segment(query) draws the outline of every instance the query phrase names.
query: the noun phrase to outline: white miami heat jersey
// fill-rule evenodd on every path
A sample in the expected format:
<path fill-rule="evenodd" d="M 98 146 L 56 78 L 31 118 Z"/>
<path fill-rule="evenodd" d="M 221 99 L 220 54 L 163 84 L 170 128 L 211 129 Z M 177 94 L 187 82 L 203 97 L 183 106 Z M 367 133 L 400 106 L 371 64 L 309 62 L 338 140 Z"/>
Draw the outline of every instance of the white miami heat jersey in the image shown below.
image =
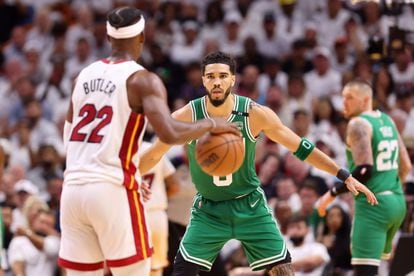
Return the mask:
<path fill-rule="evenodd" d="M 67 149 L 67 153 L 65 177 L 65 184 L 80 184 L 102 182 L 108 182 L 125 186 L 129 189 L 137 189 L 139 181 L 135 180 L 138 162 L 138 157 L 137 153 L 146 127 L 146 119 L 144 115 L 133 112 L 129 105 L 127 93 L 127 79 L 138 70 L 145 70 L 142 66 L 133 61 L 125 61 L 114 63 L 110 63 L 105 60 L 101 60 L 93 63 L 80 72 L 72 95 L 73 111 L 73 119 Z"/>
<path fill-rule="evenodd" d="M 163 156 L 159 162 L 144 175 L 142 176 L 143 180 L 149 185 L 152 193 L 149 201 L 145 202 L 145 206 L 146 210 L 150 211 L 157 210 L 166 210 L 168 205 L 167 188 L 165 182 L 165 178 L 169 177 L 176 171 L 173 165 L 167 157 Z M 152 144 L 143 140 L 140 150 L 140 154 L 144 153 Z"/>

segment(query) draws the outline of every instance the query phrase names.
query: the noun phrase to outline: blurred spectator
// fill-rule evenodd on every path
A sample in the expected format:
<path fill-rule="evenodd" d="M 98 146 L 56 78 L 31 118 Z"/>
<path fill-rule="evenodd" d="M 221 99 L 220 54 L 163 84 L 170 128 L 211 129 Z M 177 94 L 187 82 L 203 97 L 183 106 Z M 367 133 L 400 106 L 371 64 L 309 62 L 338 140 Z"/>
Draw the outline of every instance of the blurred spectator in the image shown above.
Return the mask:
<path fill-rule="evenodd" d="M 53 145 L 59 154 L 63 154 L 63 143 L 61 135 L 58 131 L 57 126 L 51 122 L 43 118 L 42 117 L 42 106 L 37 100 L 33 100 L 29 102 L 25 108 L 25 115 L 24 119 L 27 123 L 30 133 L 29 141 L 31 150 L 37 152 L 41 145 L 46 144 Z"/>
<path fill-rule="evenodd" d="M 93 28 L 93 20 L 94 22 L 93 14 L 89 6 L 84 4 L 79 7 L 72 7 L 76 18 L 75 24 L 71 25 L 68 29 L 66 33 L 65 41 L 66 49 L 70 55 L 75 53 L 79 43 L 79 39 L 84 39 L 88 42 L 85 43 L 90 46 L 94 45 Z"/>
<path fill-rule="evenodd" d="M 16 59 L 22 62 L 24 62 L 25 58 L 24 57 L 23 48 L 26 42 L 26 30 L 21 26 L 17 26 L 13 28 L 10 41 L 7 45 L 3 50 L 3 53 L 5 57 L 6 62 L 7 61 L 11 59 Z"/>
<path fill-rule="evenodd" d="M 307 92 L 306 85 L 302 75 L 290 74 L 287 85 L 287 93 L 283 103 L 283 105 L 279 116 L 283 123 L 292 128 L 294 114 L 295 113 L 291 111 L 300 110 L 305 110 L 308 112 L 312 112 L 312 99 L 311 95 Z"/>
<path fill-rule="evenodd" d="M 80 37 L 76 43 L 75 54 L 69 58 L 65 64 L 65 76 L 68 80 L 73 81 L 81 70 L 82 69 L 94 61 L 95 61 L 95 57 L 92 54 L 90 41 L 86 38 Z"/>
<path fill-rule="evenodd" d="M 253 65 L 249 65 L 244 68 L 244 69 L 240 78 L 237 89 L 237 94 L 249 97 L 255 101 L 259 101 L 259 95 L 260 97 L 258 84 L 259 76 L 259 71 L 257 67 Z"/>
<path fill-rule="evenodd" d="M 49 120 L 51 119 L 51 107 L 45 105 L 39 106 L 39 109 L 34 110 L 33 106 L 36 105 L 35 95 L 36 93 L 36 85 L 28 76 L 24 76 L 19 79 L 16 86 L 16 92 L 18 96 L 18 99 L 10 109 L 9 118 L 9 123 L 12 128 L 17 123 L 23 119 L 30 120 L 29 125 L 30 128 L 34 126 L 36 122 L 35 120 L 30 121 L 32 119 L 37 119 L 43 117 Z M 34 104 L 30 107 L 29 106 L 30 104 Z M 38 102 L 37 105 L 41 105 Z"/>
<path fill-rule="evenodd" d="M 371 37 L 376 35 L 386 39 L 388 38 L 389 31 L 389 27 L 392 25 L 391 18 L 381 13 L 381 9 L 380 4 L 374 1 L 363 1 L 362 8 L 361 6 L 362 12 L 362 23 L 363 29 L 367 37 Z"/>
<path fill-rule="evenodd" d="M 340 93 L 341 89 L 341 77 L 339 73 L 331 68 L 330 63 L 330 53 L 328 49 L 323 47 L 317 47 L 314 52 L 313 61 L 314 69 L 311 71 L 305 74 L 305 81 L 308 91 L 314 100 L 318 100 L 321 96 L 326 96 L 331 98 L 336 110 L 341 110 L 342 105 Z"/>
<path fill-rule="evenodd" d="M 303 32 L 304 20 L 303 15 L 298 5 L 297 0 L 278 0 L 281 7 L 281 13 L 279 14 L 277 19 L 278 23 L 278 30 L 281 36 L 285 38 L 289 45 L 290 46 L 295 40 L 300 38 L 303 36 Z"/>
<path fill-rule="evenodd" d="M 288 203 L 291 210 L 294 213 L 298 212 L 301 208 L 302 203 L 300 198 L 297 192 L 298 190 L 292 178 L 288 177 L 283 177 L 278 180 L 276 186 L 276 190 L 277 200 L 279 200 L 284 201 Z"/>
<path fill-rule="evenodd" d="M 322 231 L 317 237 L 317 241 L 326 246 L 331 259 L 326 268 L 325 269 L 324 275 L 343 275 L 352 271 L 351 261 L 350 242 L 351 221 L 349 215 L 338 205 L 332 205 L 327 211 L 324 225 Z"/>
<path fill-rule="evenodd" d="M 282 67 L 283 71 L 286 72 L 289 76 L 293 74 L 305 74 L 313 69 L 312 61 L 308 60 L 306 53 L 308 48 L 308 42 L 303 39 L 298 39 L 293 42 L 290 53 L 285 60 Z"/>
<path fill-rule="evenodd" d="M 231 55 L 236 58 L 240 58 L 244 54 L 243 43 L 244 38 L 240 34 L 240 26 L 243 20 L 239 12 L 235 11 L 228 11 L 225 15 L 224 20 L 225 28 L 224 35 L 220 39 L 219 45 L 220 51 L 227 53 Z"/>
<path fill-rule="evenodd" d="M 258 82 L 259 90 L 260 94 L 260 98 L 265 98 L 270 86 L 274 86 L 275 85 L 281 88 L 282 91 L 285 92 L 287 87 L 287 81 L 288 77 L 285 72 L 281 71 L 280 62 L 275 58 L 267 58 L 264 63 L 264 68 L 263 72 L 260 76 Z"/>
<path fill-rule="evenodd" d="M 56 177 L 63 178 L 63 172 L 59 165 L 59 161 L 60 161 L 58 153 L 53 145 L 41 144 L 37 152 L 36 161 L 36 166 L 31 169 L 27 174 L 27 178 L 34 183 L 39 190 L 39 195 L 42 199 L 46 200 L 48 198 L 47 187 L 47 182 L 51 179 Z"/>
<path fill-rule="evenodd" d="M 66 115 L 66 111 L 69 105 L 71 89 L 71 85 L 70 79 L 64 78 L 65 74 L 65 60 L 63 56 L 56 55 L 51 59 L 52 67 L 52 71 L 48 77 L 48 78 L 38 85 L 36 92 L 36 99 L 40 101 L 44 105 L 46 105 L 52 109 L 52 120 L 56 123 L 62 115 Z"/>
<path fill-rule="evenodd" d="M 35 215 L 32 224 L 30 224 L 28 228 L 20 228 L 16 235 L 12 240 L 9 247 L 9 258 L 10 264 L 15 275 L 37 276 L 38 275 L 54 275 L 57 268 L 57 259 L 60 240 L 54 228 L 55 220 L 54 215 L 46 209 L 39 209 Z"/>
<path fill-rule="evenodd" d="M 184 81 L 184 75 L 181 67 L 176 64 L 172 62 L 168 55 L 163 53 L 161 47 L 157 44 L 152 44 L 150 47 L 150 53 L 152 62 L 148 67 L 148 69 L 154 72 L 161 78 L 167 89 L 168 97 L 168 102 L 171 107 L 173 102 L 179 95 L 179 89 L 181 85 Z"/>
<path fill-rule="evenodd" d="M 185 71 L 186 81 L 182 86 L 180 90 L 180 98 L 182 98 L 187 102 L 196 98 L 201 97 L 205 95 L 205 90 L 202 81 L 202 77 L 200 69 L 200 64 L 196 62 L 194 62 L 185 67 Z"/>
<path fill-rule="evenodd" d="M 93 55 L 96 59 L 100 59 L 105 58 L 109 56 L 111 52 L 110 46 L 107 38 L 106 29 L 106 21 L 104 17 L 99 17 L 95 22 L 93 28 L 93 32 L 95 44 L 93 46 L 92 57 Z"/>
<path fill-rule="evenodd" d="M 199 35 L 199 27 L 197 21 L 187 21 L 182 24 L 182 28 L 183 38 L 178 41 L 174 42 L 170 50 L 170 57 L 172 61 L 183 66 L 185 66 L 192 62 L 196 62 L 200 60 L 202 56 L 204 47 L 201 39 Z"/>
<path fill-rule="evenodd" d="M 342 74 L 351 70 L 354 62 L 353 57 L 349 54 L 348 49 L 348 43 L 347 38 L 343 37 L 340 37 L 335 40 L 334 45 L 334 54 L 332 60 L 332 69 Z"/>
<path fill-rule="evenodd" d="M 265 60 L 258 50 L 257 43 L 256 39 L 252 36 L 249 36 L 244 39 L 243 45 L 244 49 L 244 55 L 240 56 L 237 60 L 237 67 L 238 73 L 242 72 L 246 66 L 251 65 L 255 65 L 259 70 L 261 72 L 263 71 L 264 65 Z"/>
<path fill-rule="evenodd" d="M 278 155 L 274 153 L 270 152 L 266 154 L 261 162 L 260 167 L 258 171 L 258 177 L 261 183 L 261 187 L 264 191 L 267 200 L 276 197 L 276 182 L 280 177 L 281 165 L 281 161 Z"/>
<path fill-rule="evenodd" d="M 15 132 L 10 138 L 10 147 L 13 154 L 10 155 L 9 163 L 11 167 L 15 165 L 22 166 L 26 171 L 31 168 L 34 162 L 34 153 L 31 146 L 30 141 L 30 135 L 31 131 L 29 125 L 27 121 L 20 121 L 16 126 Z"/>
<path fill-rule="evenodd" d="M 344 27 L 345 23 L 351 16 L 350 12 L 346 10 L 342 7 L 342 0 L 326 0 L 327 4 L 327 7 L 326 11 L 322 11 L 319 15 L 315 17 L 315 22 L 318 27 L 318 41 L 320 45 L 329 48 L 327 49 L 332 49 L 334 44 L 335 39 L 341 36 L 345 35 Z"/>
<path fill-rule="evenodd" d="M 205 21 L 201 30 L 201 36 L 203 40 L 215 40 L 222 35 L 224 31 L 222 22 L 224 15 L 223 9 L 222 8 L 221 1 L 217 0 L 213 0 L 208 2 L 206 9 L 206 13 L 205 11 L 206 16 Z"/>
<path fill-rule="evenodd" d="M 12 2 L 5 0 L 0 0 L 0 45 L 3 45 L 9 40 L 11 32 L 15 26 L 22 22 L 27 14 L 27 9 L 20 1 Z"/>
<path fill-rule="evenodd" d="M 277 86 L 277 85 L 273 85 L 268 88 L 265 99 L 264 104 L 273 110 L 277 114 L 281 113 L 282 108 L 284 105 L 283 92 L 280 87 Z M 257 101 L 261 104 L 263 100 L 258 99 L 260 100 Z"/>
<path fill-rule="evenodd" d="M 405 86 L 409 90 L 413 91 L 414 87 L 414 63 L 412 60 L 412 54 L 410 50 L 406 46 L 406 48 L 396 51 L 394 57 L 394 63 L 389 66 L 389 70 L 393 80 L 396 86 Z"/>
<path fill-rule="evenodd" d="M 279 227 L 282 234 L 283 235 L 285 236 L 287 231 L 287 226 L 289 221 L 292 216 L 293 213 L 290 204 L 286 201 L 282 200 L 278 200 L 275 205 L 274 208 L 274 214 L 278 222 Z"/>
<path fill-rule="evenodd" d="M 51 32 L 53 24 L 52 19 L 51 12 L 48 7 L 43 7 L 35 11 L 35 15 L 34 24 L 32 28 L 27 32 L 27 41 L 34 41 L 38 46 L 40 57 L 41 63 L 46 63 L 52 51 L 54 42 Z"/>
<path fill-rule="evenodd" d="M 26 62 L 24 68 L 24 74 L 31 77 L 30 78 L 36 85 L 44 81 L 50 73 L 52 69 L 48 62 L 43 61 L 41 55 L 44 50 L 41 45 L 37 40 L 28 40 L 25 44 L 23 49 L 25 57 Z"/>
<path fill-rule="evenodd" d="M 318 276 L 322 275 L 323 270 L 326 264 L 329 262 L 330 258 L 326 248 L 323 244 L 317 242 L 306 240 L 305 238 L 309 232 L 309 228 L 305 218 L 300 216 L 294 216 L 289 220 L 287 228 L 287 236 L 289 239 L 287 242 L 287 246 L 292 258 L 292 264 L 294 268 L 296 276 Z"/>
<path fill-rule="evenodd" d="M 37 187 L 31 182 L 28 180 L 24 179 L 16 182 L 14 187 L 14 191 L 16 195 L 16 207 L 13 211 L 13 215 L 11 229 L 14 234 L 19 227 L 26 227 L 28 224 L 27 218 L 24 213 L 24 209 L 27 201 L 29 197 L 33 196 L 37 196 L 39 192 Z"/>
<path fill-rule="evenodd" d="M 303 183 L 299 188 L 299 194 L 302 204 L 300 210 L 295 213 L 305 218 L 307 223 L 312 231 L 310 231 L 307 238 L 311 240 L 315 239 L 318 227 L 322 223 L 322 219 L 314 208 L 315 204 L 318 199 L 324 192 L 328 190 L 325 182 L 320 178 L 311 176 L 306 178 Z"/>
<path fill-rule="evenodd" d="M 282 60 L 286 57 L 289 51 L 289 42 L 283 33 L 279 33 L 276 18 L 273 12 L 267 12 L 263 18 L 263 31 L 257 33 L 256 39 L 258 43 L 258 49 L 261 54 L 266 58 L 278 58 Z"/>

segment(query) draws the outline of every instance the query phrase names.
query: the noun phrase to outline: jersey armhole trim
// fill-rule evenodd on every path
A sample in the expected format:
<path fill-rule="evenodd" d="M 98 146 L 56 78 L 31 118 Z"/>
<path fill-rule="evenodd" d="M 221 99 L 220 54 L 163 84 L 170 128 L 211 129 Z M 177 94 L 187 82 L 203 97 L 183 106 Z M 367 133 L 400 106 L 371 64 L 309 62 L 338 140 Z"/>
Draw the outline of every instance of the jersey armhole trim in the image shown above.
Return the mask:
<path fill-rule="evenodd" d="M 250 129 L 249 118 L 250 117 L 244 116 L 244 121 L 246 128 L 246 132 L 248 137 L 250 141 L 255 142 L 256 142 L 257 139 L 253 136 Z M 248 110 L 250 103 L 251 100 L 248 98 L 246 98 L 245 104 L 244 111 L 248 113 Z"/>

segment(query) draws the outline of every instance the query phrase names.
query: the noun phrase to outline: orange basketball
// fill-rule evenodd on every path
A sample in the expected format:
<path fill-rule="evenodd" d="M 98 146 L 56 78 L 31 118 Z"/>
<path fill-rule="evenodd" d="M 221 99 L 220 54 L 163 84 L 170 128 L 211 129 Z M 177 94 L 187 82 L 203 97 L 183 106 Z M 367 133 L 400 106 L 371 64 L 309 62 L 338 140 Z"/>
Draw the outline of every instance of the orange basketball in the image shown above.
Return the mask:
<path fill-rule="evenodd" d="M 226 176 L 238 170 L 243 163 L 245 150 L 244 147 L 243 138 L 232 133 L 212 134 L 208 133 L 198 140 L 195 150 L 195 157 L 202 170 L 209 175 L 218 176 Z"/>

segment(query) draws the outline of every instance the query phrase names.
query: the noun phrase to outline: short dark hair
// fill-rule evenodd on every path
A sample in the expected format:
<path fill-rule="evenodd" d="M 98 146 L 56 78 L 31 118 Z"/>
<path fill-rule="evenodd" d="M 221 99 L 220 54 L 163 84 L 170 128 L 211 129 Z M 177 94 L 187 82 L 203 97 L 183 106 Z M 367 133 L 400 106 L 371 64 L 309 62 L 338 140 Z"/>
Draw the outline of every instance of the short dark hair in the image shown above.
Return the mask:
<path fill-rule="evenodd" d="M 216 63 L 229 65 L 230 69 L 230 71 L 234 76 L 236 69 L 236 62 L 234 58 L 227 54 L 219 51 L 215 52 L 212 52 L 208 54 L 204 57 L 202 61 L 201 66 L 202 75 L 204 75 L 205 71 L 205 67 L 210 64 L 214 64 Z"/>
<path fill-rule="evenodd" d="M 107 18 L 107 19 L 111 26 L 118 28 L 129 26 L 139 21 L 143 15 L 143 13 L 138 9 L 132 7 L 128 7 L 124 6 L 125 7 L 120 7 L 113 10 L 108 13 Z"/>
<path fill-rule="evenodd" d="M 308 226 L 309 224 L 305 216 L 298 214 L 294 214 L 293 216 L 289 218 L 287 225 L 290 226 L 291 224 L 295 224 L 302 223 L 302 222 L 306 225 Z"/>

